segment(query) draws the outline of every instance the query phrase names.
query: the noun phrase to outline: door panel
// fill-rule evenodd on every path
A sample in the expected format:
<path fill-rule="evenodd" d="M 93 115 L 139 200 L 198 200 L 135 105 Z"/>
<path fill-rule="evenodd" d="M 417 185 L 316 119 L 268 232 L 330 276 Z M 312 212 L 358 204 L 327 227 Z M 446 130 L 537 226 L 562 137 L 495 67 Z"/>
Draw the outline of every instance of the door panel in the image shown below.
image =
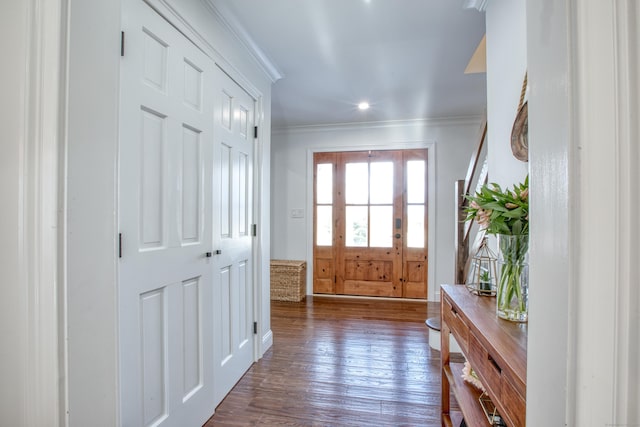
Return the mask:
<path fill-rule="evenodd" d="M 322 254 L 319 254 L 314 257 L 314 293 L 334 293 L 334 275 L 333 270 L 334 260 L 332 259 L 322 258 Z"/>
<path fill-rule="evenodd" d="M 183 338 L 184 358 L 183 363 L 184 367 L 183 384 L 183 400 L 187 400 L 202 387 L 203 383 L 202 373 L 204 361 L 201 354 L 202 330 L 201 312 L 202 296 L 202 287 L 201 278 L 195 278 L 183 281 L 182 285 L 183 303 L 183 314 L 184 318 L 182 334 Z"/>
<path fill-rule="evenodd" d="M 336 210 L 335 196 L 337 183 L 335 178 L 337 171 L 337 153 L 314 153 L 314 203 L 315 211 L 313 216 L 314 220 L 313 226 L 314 246 L 313 273 L 313 292 L 332 294 L 336 293 L 336 254 L 335 250 L 336 238 L 335 228 Z"/>
<path fill-rule="evenodd" d="M 214 194 L 214 245 L 220 252 L 215 258 L 216 278 L 214 289 L 214 299 L 219 302 L 219 311 L 216 315 L 221 327 L 216 332 L 214 359 L 216 383 L 215 401 L 217 405 L 254 361 L 255 342 L 253 332 L 253 238 L 250 232 L 252 222 L 253 204 L 252 194 L 254 141 L 253 137 L 254 115 L 254 100 L 239 86 L 222 71 L 217 68 L 215 83 L 216 98 L 220 100 L 214 110 L 215 141 Z"/>
<path fill-rule="evenodd" d="M 402 288 L 400 280 L 402 276 L 402 245 L 401 234 L 395 232 L 396 218 L 402 218 L 402 187 L 401 170 L 397 165 L 401 163 L 401 153 L 396 151 L 370 151 L 364 152 L 337 153 L 337 181 L 344 190 L 338 189 L 336 196 L 338 207 L 337 223 L 338 229 L 336 246 L 337 264 L 336 293 L 341 294 L 398 297 L 402 297 Z M 379 210 L 386 213 L 379 214 L 376 222 L 376 214 Z"/>
<path fill-rule="evenodd" d="M 314 293 L 320 293 L 415 298 L 427 298 L 426 197 L 426 150 L 392 150 L 386 151 L 314 153 Z M 331 188 L 332 194 L 328 197 L 326 188 Z"/>
<path fill-rule="evenodd" d="M 123 4 L 122 26 L 126 34 L 126 55 L 121 59 L 119 185 L 119 225 L 122 236 L 122 255 L 119 265 L 119 346 L 121 426 L 169 426 L 202 425 L 210 416 L 214 407 L 213 388 L 213 317 L 212 263 L 205 255 L 212 247 L 212 186 L 213 100 L 203 94 L 213 92 L 214 63 L 141 0 Z"/>
<path fill-rule="evenodd" d="M 375 255 L 371 250 L 368 256 L 362 256 L 370 260 L 346 259 L 345 264 L 343 294 L 378 296 L 396 296 L 388 290 L 394 288 L 393 279 L 393 261 L 389 260 L 385 261 L 375 259 L 377 258 L 383 258 L 384 254 Z"/>
<path fill-rule="evenodd" d="M 402 155 L 404 172 L 403 233 L 406 237 L 403 242 L 403 297 L 427 299 L 427 287 L 428 267 L 427 258 L 428 254 L 427 241 L 428 219 L 426 214 L 427 210 L 427 175 L 426 171 L 427 159 L 427 150 L 404 150 Z"/>
<path fill-rule="evenodd" d="M 166 318 L 164 309 L 166 288 L 163 288 L 140 294 L 141 317 L 142 329 L 140 334 L 142 338 L 141 349 L 143 389 L 143 407 L 144 413 L 143 424 L 148 425 L 167 416 L 166 390 L 165 385 L 167 381 L 164 368 L 167 358 L 165 349 L 166 327 Z"/>

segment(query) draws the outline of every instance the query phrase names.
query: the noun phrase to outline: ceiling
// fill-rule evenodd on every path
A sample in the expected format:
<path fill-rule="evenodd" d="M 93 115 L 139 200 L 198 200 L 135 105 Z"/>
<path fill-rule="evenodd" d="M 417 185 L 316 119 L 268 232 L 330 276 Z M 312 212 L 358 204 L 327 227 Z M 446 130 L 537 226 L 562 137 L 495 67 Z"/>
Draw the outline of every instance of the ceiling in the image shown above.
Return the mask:
<path fill-rule="evenodd" d="M 463 0 L 209 0 L 236 28 L 236 32 L 247 36 L 270 61 L 283 77 L 274 83 L 272 94 L 272 127 L 277 128 L 299 126 L 376 121 L 458 117 L 482 114 L 486 105 L 486 81 L 484 73 L 464 74 L 464 70 L 485 32 L 485 15 L 476 9 L 463 9 Z M 362 101 L 370 102 L 371 108 L 365 111 L 357 110 L 357 104 Z"/>

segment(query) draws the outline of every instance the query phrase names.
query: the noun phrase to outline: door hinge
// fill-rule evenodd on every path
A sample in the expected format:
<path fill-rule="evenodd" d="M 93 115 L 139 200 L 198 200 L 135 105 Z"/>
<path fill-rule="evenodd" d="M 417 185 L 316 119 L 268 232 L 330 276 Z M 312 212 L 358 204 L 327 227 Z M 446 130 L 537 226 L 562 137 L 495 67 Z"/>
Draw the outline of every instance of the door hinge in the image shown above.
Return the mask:
<path fill-rule="evenodd" d="M 120 52 L 122 58 L 124 56 L 125 44 L 125 32 L 123 31 L 121 31 L 121 41 Z"/>
<path fill-rule="evenodd" d="M 258 137 L 258 126 L 254 126 L 254 139 L 257 139 Z"/>
<path fill-rule="evenodd" d="M 253 333 L 256 334 L 258 333 L 258 324 L 259 323 L 255 322 L 253 324 Z"/>
<path fill-rule="evenodd" d="M 118 238 L 118 257 L 121 258 L 122 258 L 122 233 L 119 233 Z"/>
<path fill-rule="evenodd" d="M 257 224 L 252 224 L 252 230 L 251 232 L 253 237 L 256 237 L 257 235 Z"/>

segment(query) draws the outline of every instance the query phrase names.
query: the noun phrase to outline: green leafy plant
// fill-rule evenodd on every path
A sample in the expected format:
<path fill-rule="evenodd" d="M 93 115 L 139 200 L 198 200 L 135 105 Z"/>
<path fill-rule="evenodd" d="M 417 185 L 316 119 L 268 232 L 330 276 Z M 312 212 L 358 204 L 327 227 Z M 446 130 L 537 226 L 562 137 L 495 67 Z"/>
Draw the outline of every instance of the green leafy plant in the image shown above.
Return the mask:
<path fill-rule="evenodd" d="M 498 243 L 500 255 L 500 271 L 497 292 L 497 311 L 499 316 L 509 320 L 518 321 L 526 321 L 527 317 L 528 295 L 528 267 L 526 263 L 526 257 L 528 250 L 529 218 L 528 176 L 523 183 L 514 185 L 512 190 L 503 189 L 497 184 L 493 183 L 484 185 L 475 195 L 466 197 L 470 202 L 466 210 L 467 214 L 467 221 L 476 220 L 487 233 L 498 235 Z"/>
<path fill-rule="evenodd" d="M 514 185 L 512 190 L 504 190 L 496 183 L 485 184 L 474 196 L 466 196 L 470 203 L 466 209 L 467 215 L 466 220 L 469 221 L 474 219 L 490 234 L 523 235 L 529 235 L 529 200 L 528 175 L 523 183 Z"/>
<path fill-rule="evenodd" d="M 491 289 L 491 279 L 488 271 L 482 271 L 479 278 L 480 280 L 480 286 L 481 290 L 485 290 L 490 291 Z"/>

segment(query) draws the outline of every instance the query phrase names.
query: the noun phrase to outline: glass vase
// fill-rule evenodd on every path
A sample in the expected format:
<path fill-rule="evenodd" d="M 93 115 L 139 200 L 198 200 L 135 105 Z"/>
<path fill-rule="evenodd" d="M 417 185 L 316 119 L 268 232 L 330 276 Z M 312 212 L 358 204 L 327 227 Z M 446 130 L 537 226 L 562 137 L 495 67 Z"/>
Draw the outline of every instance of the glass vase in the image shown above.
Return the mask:
<path fill-rule="evenodd" d="M 528 318 L 528 296 L 529 282 L 528 259 L 528 235 L 498 235 L 499 259 L 498 265 L 499 269 L 499 277 L 496 297 L 497 309 L 497 315 L 501 318 L 511 321 L 518 322 L 527 322 Z"/>

